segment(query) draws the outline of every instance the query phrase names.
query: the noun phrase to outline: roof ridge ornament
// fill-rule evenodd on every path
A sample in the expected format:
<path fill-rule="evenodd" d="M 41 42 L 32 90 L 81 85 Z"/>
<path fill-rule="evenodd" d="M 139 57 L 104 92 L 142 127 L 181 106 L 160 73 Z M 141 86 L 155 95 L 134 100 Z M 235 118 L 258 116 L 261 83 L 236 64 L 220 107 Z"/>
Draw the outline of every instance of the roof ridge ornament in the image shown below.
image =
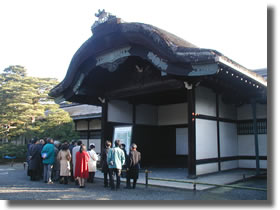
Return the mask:
<path fill-rule="evenodd" d="M 111 13 L 106 12 L 104 8 L 103 10 L 98 9 L 98 13 L 95 13 L 95 17 L 96 17 L 99 19 L 95 21 L 91 28 L 91 29 L 93 33 L 94 28 L 95 28 L 99 25 L 104 23 L 108 21 L 116 18 L 116 16 L 111 14 Z"/>

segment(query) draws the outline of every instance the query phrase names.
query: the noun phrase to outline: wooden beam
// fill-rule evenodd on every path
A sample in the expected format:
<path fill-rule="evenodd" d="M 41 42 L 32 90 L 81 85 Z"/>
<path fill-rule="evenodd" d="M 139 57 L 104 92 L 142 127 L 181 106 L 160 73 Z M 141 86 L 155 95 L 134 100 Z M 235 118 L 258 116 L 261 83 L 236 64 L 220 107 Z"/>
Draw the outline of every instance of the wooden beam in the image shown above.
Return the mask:
<path fill-rule="evenodd" d="M 146 84 L 140 86 L 128 87 L 112 91 L 111 91 L 108 93 L 106 93 L 106 98 L 113 99 L 117 99 L 129 97 L 138 95 L 142 95 L 152 93 L 160 92 L 170 90 L 180 89 L 180 88 L 184 87 L 184 85 L 182 81 L 180 81 L 173 79 L 169 79 L 171 80 L 159 81 L 158 81 Z"/>

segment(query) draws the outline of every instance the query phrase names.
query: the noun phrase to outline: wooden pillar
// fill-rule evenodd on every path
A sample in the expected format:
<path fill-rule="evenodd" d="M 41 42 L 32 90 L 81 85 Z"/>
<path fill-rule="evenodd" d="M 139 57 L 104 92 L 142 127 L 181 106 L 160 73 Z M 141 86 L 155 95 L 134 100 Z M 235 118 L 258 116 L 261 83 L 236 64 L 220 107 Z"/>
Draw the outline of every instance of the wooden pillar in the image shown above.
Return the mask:
<path fill-rule="evenodd" d="M 102 102 L 102 108 L 101 125 L 101 153 L 105 147 L 106 135 L 107 137 L 106 132 L 108 116 L 108 102 L 106 99 L 103 104 Z"/>
<path fill-rule="evenodd" d="M 256 175 L 259 175 L 260 171 L 259 151 L 258 138 L 257 124 L 256 115 L 256 101 L 253 99 L 251 102 L 252 107 L 253 121 L 254 140 L 255 146 L 256 162 Z"/>
<path fill-rule="evenodd" d="M 195 102 L 195 91 L 194 87 L 187 89 L 188 105 L 188 154 L 188 178 L 196 178 L 196 141 L 195 132 L 196 134 L 195 127 Z"/>
<path fill-rule="evenodd" d="M 219 117 L 219 96 L 220 95 L 216 94 L 216 110 L 217 126 L 217 143 L 218 159 L 218 170 L 221 171 L 221 164 L 220 149 L 220 129 L 219 122 L 220 124 Z"/>

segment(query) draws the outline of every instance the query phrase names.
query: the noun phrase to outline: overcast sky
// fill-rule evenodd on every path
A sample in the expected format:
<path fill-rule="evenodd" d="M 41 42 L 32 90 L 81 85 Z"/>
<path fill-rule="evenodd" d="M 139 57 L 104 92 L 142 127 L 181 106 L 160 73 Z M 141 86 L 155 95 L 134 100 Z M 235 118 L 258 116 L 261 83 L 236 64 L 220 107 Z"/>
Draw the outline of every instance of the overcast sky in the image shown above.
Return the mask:
<path fill-rule="evenodd" d="M 267 8 L 266 1 L 238 0 L 197 0 L 193 1 L 183 0 L 162 1 L 156 0 L 142 0 L 136 1 L 130 0 L 108 1 L 104 0 L 96 1 L 78 0 L 80 1 L 50 0 L 46 1 L 16 0 L 4 1 L 0 0 L 0 67 L 1 71 L 10 65 L 24 65 L 31 76 L 54 77 L 61 81 L 65 75 L 72 57 L 81 45 L 92 35 L 90 28 L 96 19 L 94 15 L 98 9 L 104 9 L 127 22 L 142 22 L 156 26 L 172 33 L 202 48 L 209 48 L 214 49 L 247 68 L 252 69 L 265 68 L 267 64 Z"/>

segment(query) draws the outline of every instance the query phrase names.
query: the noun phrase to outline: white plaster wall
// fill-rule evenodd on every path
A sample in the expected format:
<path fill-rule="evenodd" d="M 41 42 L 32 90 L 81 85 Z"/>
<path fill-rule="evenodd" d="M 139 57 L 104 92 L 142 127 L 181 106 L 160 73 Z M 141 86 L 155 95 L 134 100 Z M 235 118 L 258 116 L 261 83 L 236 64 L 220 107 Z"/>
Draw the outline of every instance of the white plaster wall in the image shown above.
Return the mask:
<path fill-rule="evenodd" d="M 115 100 L 108 102 L 108 121 L 111 122 L 131 123 L 132 123 L 132 115 L 133 109 L 132 105 L 125 101 Z"/>
<path fill-rule="evenodd" d="M 85 120 L 80 120 L 76 122 L 77 130 L 88 130 L 88 122 Z"/>
<path fill-rule="evenodd" d="M 225 104 L 222 100 L 220 96 L 219 98 L 219 117 L 224 118 L 236 120 L 237 118 L 237 107 L 236 109 L 235 105 L 229 104 Z"/>
<path fill-rule="evenodd" d="M 238 135 L 238 151 L 240 156 L 255 156 L 255 150 L 254 135 Z M 258 137 L 259 151 L 259 155 L 262 156 L 267 156 L 267 135 L 265 134 L 259 134 Z M 256 161 L 254 160 L 239 160 L 239 167 L 242 168 L 256 168 Z M 260 168 L 267 168 L 267 161 L 265 160 L 260 160 Z"/>
<path fill-rule="evenodd" d="M 220 130 L 220 153 L 221 157 L 226 157 L 237 156 L 238 154 L 238 142 L 237 131 L 237 127 L 235 123 L 221 122 L 219 122 Z"/>
<path fill-rule="evenodd" d="M 252 105 L 250 104 L 246 104 L 238 108 L 237 111 L 238 120 L 244 120 L 253 119 L 252 112 Z M 257 119 L 266 118 L 267 118 L 267 107 L 266 105 L 258 104 L 256 106 L 256 113 Z"/>
<path fill-rule="evenodd" d="M 238 168 L 238 160 L 233 160 L 231 161 L 225 161 L 221 162 L 221 170 L 226 170 Z"/>
<path fill-rule="evenodd" d="M 238 152 L 239 156 L 255 156 L 255 144 L 254 135 L 238 135 Z M 267 135 L 265 134 L 259 134 L 258 137 L 259 151 L 259 155 L 262 156 L 267 156 Z"/>
<path fill-rule="evenodd" d="M 186 103 L 182 103 L 180 104 L 175 104 L 159 106 L 158 109 L 158 125 L 166 125 L 183 124 L 187 124 L 188 122 L 188 104 Z"/>
<path fill-rule="evenodd" d="M 257 118 L 267 118 L 267 105 L 265 104 L 257 104 L 256 109 L 257 114 Z"/>
<path fill-rule="evenodd" d="M 176 155 L 188 155 L 188 128 L 176 128 Z"/>
<path fill-rule="evenodd" d="M 238 152 L 239 156 L 254 156 L 255 154 L 254 137 L 254 135 L 238 135 Z"/>
<path fill-rule="evenodd" d="M 210 173 L 217 172 L 218 170 L 218 163 L 207 163 L 209 164 L 205 164 L 197 165 L 196 168 L 196 174 L 199 175 Z"/>
<path fill-rule="evenodd" d="M 256 160 L 239 160 L 239 168 L 256 168 Z M 260 160 L 260 168 L 263 169 L 267 169 L 267 160 Z"/>
<path fill-rule="evenodd" d="M 209 120 L 197 119 L 196 122 L 196 160 L 210 158 L 214 158 L 218 157 L 217 146 L 217 123 L 218 122 Z"/>
<path fill-rule="evenodd" d="M 267 160 L 260 160 L 260 168 L 263 169 L 267 169 Z"/>
<path fill-rule="evenodd" d="M 157 125 L 158 123 L 158 110 L 157 106 L 156 106 L 141 104 L 136 106 L 136 124 L 154 125 Z"/>
<path fill-rule="evenodd" d="M 216 116 L 216 94 L 210 89 L 200 86 L 195 89 L 195 109 L 196 113 L 206 115 L 212 116 Z"/>
<path fill-rule="evenodd" d="M 258 135 L 259 151 L 259 155 L 262 156 L 267 156 L 267 134 L 260 134 Z"/>
<path fill-rule="evenodd" d="M 92 119 L 91 121 L 90 119 L 90 123 L 89 126 L 90 130 L 97 129 L 101 129 L 101 120 L 99 119 Z"/>

